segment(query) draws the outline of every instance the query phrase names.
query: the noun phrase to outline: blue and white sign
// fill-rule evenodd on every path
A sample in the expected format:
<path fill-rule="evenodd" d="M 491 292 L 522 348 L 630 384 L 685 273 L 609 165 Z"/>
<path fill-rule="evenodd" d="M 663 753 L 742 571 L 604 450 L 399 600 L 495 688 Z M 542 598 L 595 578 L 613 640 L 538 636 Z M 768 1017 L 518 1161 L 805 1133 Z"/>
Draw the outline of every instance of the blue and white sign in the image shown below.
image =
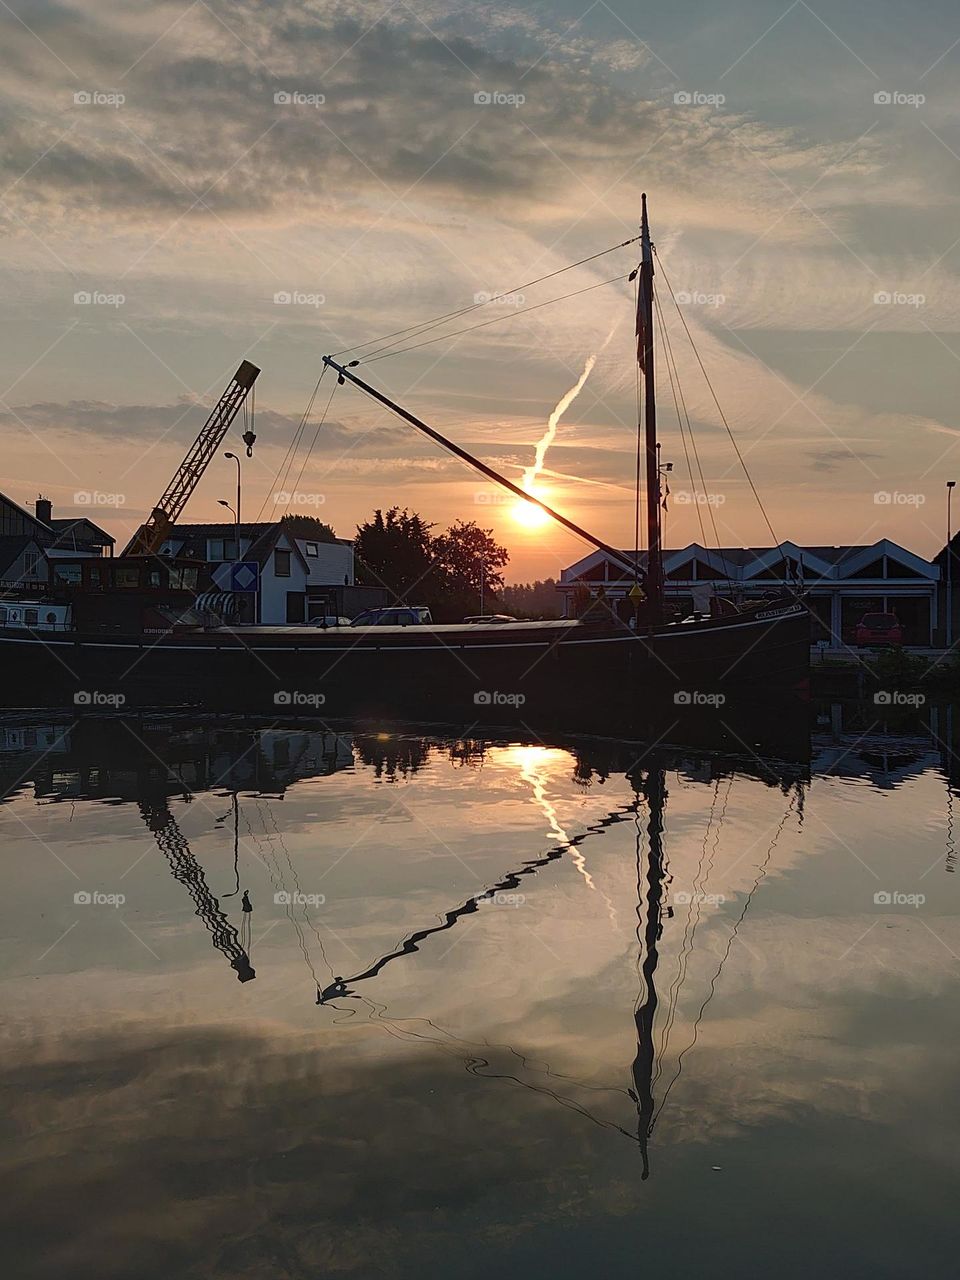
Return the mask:
<path fill-rule="evenodd" d="M 258 593 L 260 584 L 259 579 L 259 562 L 242 562 L 225 563 L 216 567 L 213 571 L 211 576 L 215 584 L 220 590 L 243 593 Z"/>

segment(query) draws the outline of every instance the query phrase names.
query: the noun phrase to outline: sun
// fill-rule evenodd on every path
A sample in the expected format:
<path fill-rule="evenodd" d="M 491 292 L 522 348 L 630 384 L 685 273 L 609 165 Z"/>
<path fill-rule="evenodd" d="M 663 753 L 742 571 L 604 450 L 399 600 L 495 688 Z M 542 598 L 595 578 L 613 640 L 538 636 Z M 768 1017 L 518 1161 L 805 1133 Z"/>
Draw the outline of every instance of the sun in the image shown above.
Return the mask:
<path fill-rule="evenodd" d="M 550 518 L 547 513 L 533 503 L 521 500 L 514 504 L 510 511 L 514 521 L 519 525 L 530 530 L 541 528 L 549 522 Z M 533 496 L 544 500 L 542 492 L 536 489 L 529 490 Z"/>

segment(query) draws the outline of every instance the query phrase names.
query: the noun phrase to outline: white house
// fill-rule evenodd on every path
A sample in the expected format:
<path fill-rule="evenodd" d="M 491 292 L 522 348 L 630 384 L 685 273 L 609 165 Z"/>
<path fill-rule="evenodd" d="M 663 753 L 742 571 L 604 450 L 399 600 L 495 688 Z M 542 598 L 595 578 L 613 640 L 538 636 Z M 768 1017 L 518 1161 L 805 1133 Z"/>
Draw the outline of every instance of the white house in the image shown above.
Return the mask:
<path fill-rule="evenodd" d="M 353 542 L 347 539 L 332 539 L 319 529 L 317 538 L 305 537 L 303 527 L 292 529 L 286 520 L 262 523 L 177 525 L 161 548 L 160 556 L 205 561 L 211 568 L 212 583 L 225 595 L 232 594 L 233 621 L 248 623 L 309 623 L 326 616 L 353 616 L 363 608 L 380 602 L 380 592 L 355 585 Z M 245 590 L 259 579 L 259 590 Z M 256 575 L 242 566 L 257 565 Z"/>

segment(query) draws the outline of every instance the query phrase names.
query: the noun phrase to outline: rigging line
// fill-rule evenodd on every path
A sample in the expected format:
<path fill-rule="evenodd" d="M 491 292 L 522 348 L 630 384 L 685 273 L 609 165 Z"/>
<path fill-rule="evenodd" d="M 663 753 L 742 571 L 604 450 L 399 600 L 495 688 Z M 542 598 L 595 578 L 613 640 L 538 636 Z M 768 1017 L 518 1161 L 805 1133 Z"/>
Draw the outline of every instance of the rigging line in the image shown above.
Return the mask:
<path fill-rule="evenodd" d="M 417 349 L 432 343 L 460 336 L 465 333 L 494 324 L 513 319 L 546 306 L 572 298 L 601 287 L 628 279 L 628 273 L 592 284 L 592 285 L 521 309 L 506 315 L 499 316 L 458 330 L 390 351 L 385 351 L 379 355 L 377 351 L 350 364 L 370 363 Z"/>
<path fill-rule="evenodd" d="M 641 237 L 637 236 L 537 278 L 468 306 L 380 336 L 331 354 L 338 356 L 351 352 L 359 351 L 366 347 L 382 342 L 390 346 L 389 339 L 406 334 L 413 336 L 416 332 L 426 332 L 448 319 L 454 319 L 486 306 L 522 289 L 531 288 L 538 284 L 562 274 L 636 242 Z"/>
<path fill-rule="evenodd" d="M 671 378 L 675 377 L 677 392 L 683 412 L 700 481 L 701 490 L 707 500 L 708 513 L 714 538 L 714 544 L 725 570 L 728 583 L 732 583 L 729 565 L 722 551 L 713 504 L 709 502 L 710 493 L 705 479 L 695 432 L 687 408 L 679 376 L 679 370 L 665 322 L 657 288 L 654 284 L 654 298 L 661 324 L 661 330 L 665 339 L 665 348 L 668 353 L 668 372 L 672 363 L 673 371 Z M 708 546 L 708 540 L 704 534 L 704 545 Z"/>
<path fill-rule="evenodd" d="M 663 335 L 665 360 L 676 412 L 688 476 L 697 509 L 697 517 L 703 545 L 707 546 L 708 542 L 699 501 L 699 494 L 693 474 L 686 432 L 673 371 L 672 350 L 669 346 L 666 328 L 662 321 L 662 315 L 655 288 L 654 296 L 661 322 L 660 329 Z"/>
<path fill-rule="evenodd" d="M 657 255 L 665 282 L 673 297 L 675 306 L 679 315 L 688 339 L 696 357 L 729 438 L 745 476 L 749 484 L 775 546 L 780 545 L 756 486 L 722 408 L 709 376 L 682 312 L 677 302 L 662 262 Z"/>
<path fill-rule="evenodd" d="M 703 838 L 698 866 L 692 881 L 693 899 L 686 920 L 678 960 L 677 974 L 670 986 L 666 1002 L 668 1011 L 661 1034 L 658 1058 L 657 1079 L 661 1073 L 662 1062 L 665 1055 L 673 1023 L 684 970 L 684 959 L 686 952 L 687 938 L 699 883 L 707 848 L 707 844 L 712 831 L 719 791 L 720 781 L 719 776 L 716 781 L 707 823 Z"/>
<path fill-rule="evenodd" d="M 295 450 L 319 390 L 320 385 L 328 366 L 324 365 L 292 440 L 274 478 L 274 492 L 278 492 L 281 473 L 289 469 L 288 460 L 291 456 L 291 452 Z M 265 497 L 258 512 L 255 523 L 259 522 L 269 499 Z"/>
<path fill-rule="evenodd" d="M 558 512 L 553 511 L 537 498 L 518 492 L 513 488 L 520 500 L 528 500 L 533 504 L 543 507 L 553 518 L 561 522 L 568 531 L 592 548 L 597 549 L 597 541 L 585 532 L 570 527 L 570 522 Z M 489 475 L 498 483 L 509 488 L 513 486 L 511 482 L 490 471 L 483 463 L 476 459 L 470 460 L 460 455 L 459 446 L 453 445 L 451 441 L 441 439 L 441 443 L 448 449 L 452 451 L 465 466 L 480 470 Z M 402 409 L 385 401 L 383 393 L 373 388 L 376 398 L 401 421 L 409 423 L 411 420 Z M 629 558 L 608 544 L 602 544 L 605 553 L 613 559 L 617 560 L 629 571 L 631 567 Z M 436 435 L 431 427 L 428 433 L 436 440 Z M 350 377 L 348 365 L 346 377 Z"/>
<path fill-rule="evenodd" d="M 727 942 L 726 948 L 710 983 L 710 989 L 700 1009 L 694 1024 L 693 1035 L 690 1041 L 679 1054 L 676 1073 L 665 1091 L 659 1107 L 654 1117 L 654 1124 L 666 1105 L 669 1095 L 681 1074 L 683 1057 L 697 1043 L 700 1025 L 707 1006 L 711 1001 L 716 992 L 716 985 L 755 894 L 761 882 L 766 876 L 769 863 L 792 811 L 797 797 L 793 795 L 775 832 L 752 887 L 746 895 L 742 911 L 734 925 Z"/>
<path fill-rule="evenodd" d="M 731 773 L 718 817 L 716 813 L 721 778 L 717 778 L 708 825 L 704 835 L 698 868 L 693 885 L 696 900 L 687 916 L 678 963 L 677 975 L 670 993 L 670 1011 L 664 1031 L 657 1077 L 659 1079 L 678 1009 L 680 991 L 685 981 L 690 957 L 693 953 L 695 936 L 702 917 L 703 894 L 713 868 L 719 846 L 735 775 Z M 713 829 L 713 843 L 707 860 L 707 846 L 715 816 L 717 825 Z M 696 918 L 693 913 L 694 904 L 696 908 Z M 704 871 L 704 860 L 708 865 Z"/>
<path fill-rule="evenodd" d="M 318 422 L 313 439 L 305 455 L 296 481 L 293 487 L 293 492 L 297 491 L 306 466 L 315 446 L 321 430 L 324 425 L 339 384 L 335 381 L 326 405 Z"/>

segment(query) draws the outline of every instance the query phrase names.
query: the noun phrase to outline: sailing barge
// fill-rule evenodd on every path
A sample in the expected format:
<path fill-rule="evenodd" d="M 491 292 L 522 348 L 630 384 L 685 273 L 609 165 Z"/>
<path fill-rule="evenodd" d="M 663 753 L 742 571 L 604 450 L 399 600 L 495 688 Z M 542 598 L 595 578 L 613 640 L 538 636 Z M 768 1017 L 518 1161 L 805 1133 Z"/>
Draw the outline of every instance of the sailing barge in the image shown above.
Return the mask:
<path fill-rule="evenodd" d="M 640 731 L 653 711 L 674 708 L 681 717 L 699 711 L 726 717 L 803 692 L 809 678 L 809 614 L 798 597 L 757 603 L 751 609 L 673 622 L 665 617 L 654 364 L 653 254 L 644 195 L 637 291 L 637 358 L 644 385 L 643 453 L 646 461 L 646 569 L 486 465 L 352 372 L 358 363 L 324 356 L 324 371 L 333 370 L 339 384 L 350 383 L 491 480 L 625 566 L 635 581 L 633 614 L 624 621 L 601 598 L 581 619 L 557 621 L 320 628 L 297 626 L 174 626 L 158 635 L 0 626 L 0 696 L 9 706 L 56 700 L 92 707 L 197 704 L 236 709 L 258 708 L 336 716 L 387 716 L 526 724 L 591 723 Z M 244 362 L 158 508 L 130 546 L 136 554 L 156 553 L 260 371 Z"/>

